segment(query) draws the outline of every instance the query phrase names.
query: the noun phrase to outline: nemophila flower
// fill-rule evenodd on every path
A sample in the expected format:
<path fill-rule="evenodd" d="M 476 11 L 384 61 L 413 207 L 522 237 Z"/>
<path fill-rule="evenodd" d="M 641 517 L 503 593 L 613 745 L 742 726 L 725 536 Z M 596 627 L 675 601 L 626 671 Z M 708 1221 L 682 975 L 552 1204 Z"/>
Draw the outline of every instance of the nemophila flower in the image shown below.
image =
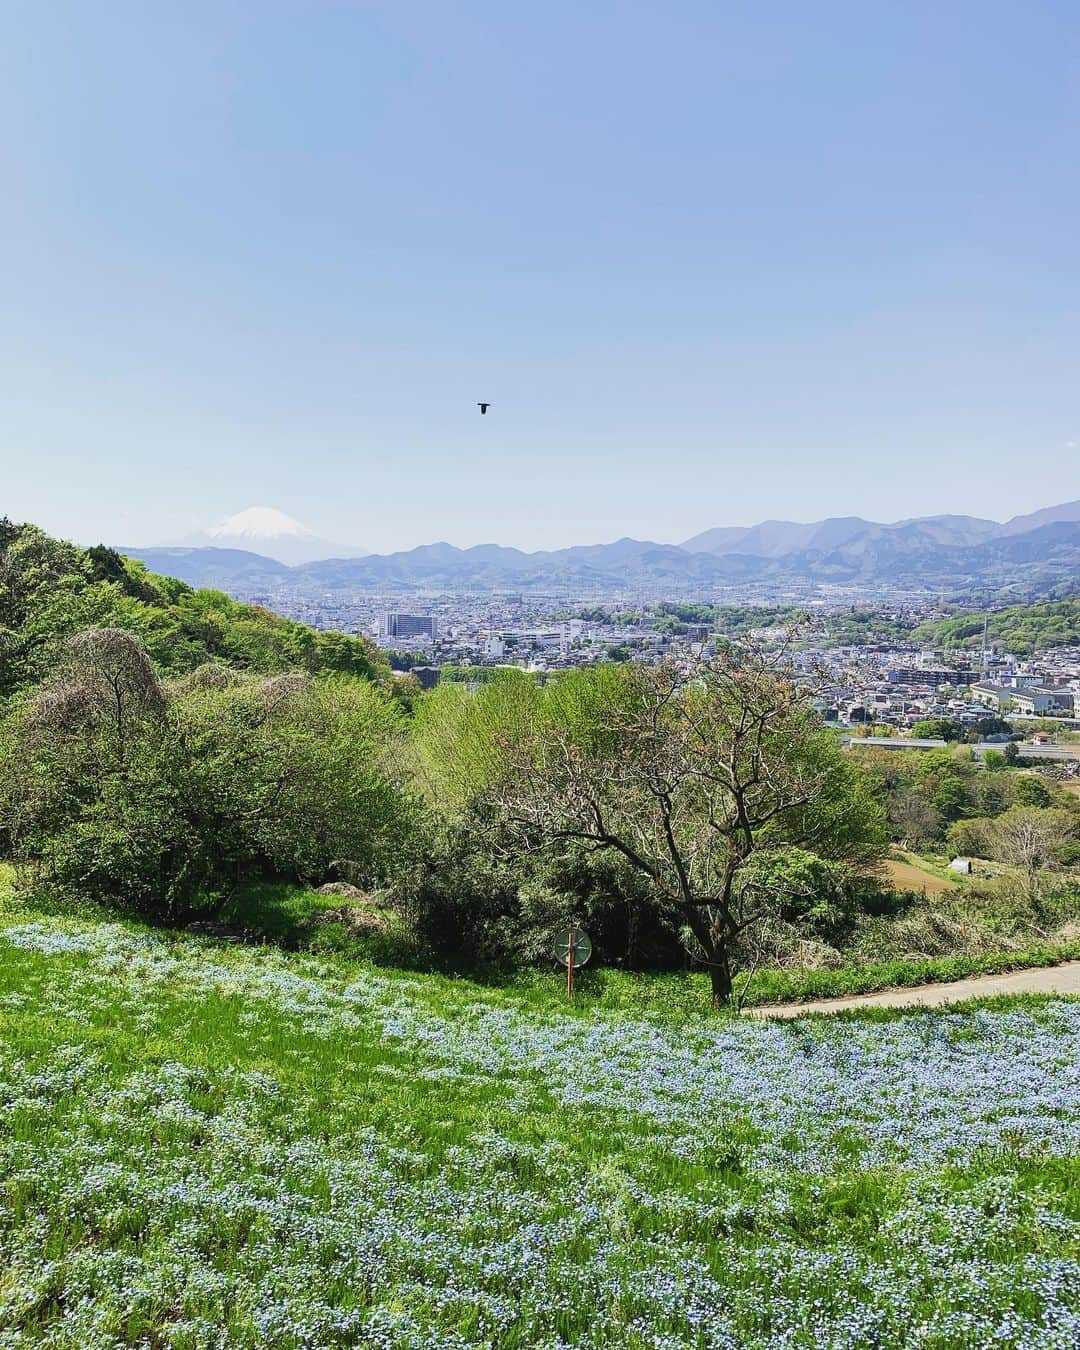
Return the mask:
<path fill-rule="evenodd" d="M 58 1035 L 36 1058 L 5 1049 L 0 1058 L 0 1345 L 341 1346 L 827 1347 L 984 1345 L 1066 1347 L 1080 1343 L 1080 1229 L 1061 1197 L 1080 1133 L 1080 1006 L 1062 1002 L 1036 1013 L 936 1013 L 883 1024 L 708 1023 L 684 1028 L 605 1016 L 538 1016 L 495 1004 L 434 1001 L 425 982 L 363 972 L 345 982 L 320 962 L 98 927 L 36 923 L 5 930 L 0 945 L 28 960 Z M 0 1013 L 22 1017 L 35 1000 L 22 990 Z M 233 1035 L 246 1056 L 242 1065 L 214 1047 Z M 118 1043 L 98 1032 L 121 1024 Z"/>

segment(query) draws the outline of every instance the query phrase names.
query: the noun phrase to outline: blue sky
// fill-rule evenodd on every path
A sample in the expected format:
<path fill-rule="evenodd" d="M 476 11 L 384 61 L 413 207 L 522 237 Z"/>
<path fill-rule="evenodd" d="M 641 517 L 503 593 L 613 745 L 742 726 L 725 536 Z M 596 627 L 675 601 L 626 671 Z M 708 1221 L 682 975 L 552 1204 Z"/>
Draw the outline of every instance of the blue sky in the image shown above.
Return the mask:
<path fill-rule="evenodd" d="M 442 539 L 549 547 L 632 535 L 675 541 L 717 524 L 856 513 L 882 519 L 949 511 L 1001 518 L 1077 495 L 1080 478 L 1080 291 L 1077 232 L 1080 203 L 1080 8 L 1072 1 L 723 0 L 339 3 L 315 0 L 9 0 L 0 10 L 0 281 L 0 510 L 84 541 L 160 543 L 257 502 L 285 509 L 328 537 L 381 551 Z"/>

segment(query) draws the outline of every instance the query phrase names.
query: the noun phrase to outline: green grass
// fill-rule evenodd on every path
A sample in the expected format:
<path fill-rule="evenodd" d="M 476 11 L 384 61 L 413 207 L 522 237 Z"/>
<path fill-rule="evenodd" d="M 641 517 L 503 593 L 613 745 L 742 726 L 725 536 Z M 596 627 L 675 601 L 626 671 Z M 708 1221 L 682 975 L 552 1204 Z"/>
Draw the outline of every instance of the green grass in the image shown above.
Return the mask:
<path fill-rule="evenodd" d="M 746 1006 L 837 997 L 965 979 L 976 976 L 1049 966 L 1080 958 L 1080 942 L 1029 948 L 1024 951 L 896 960 L 834 970 L 758 971 L 752 976 Z"/>
<path fill-rule="evenodd" d="M 995 1001 L 978 1017 L 930 1013 L 779 1026 L 691 1015 L 670 1000 L 685 982 L 614 977 L 567 1009 L 549 986 L 500 988 L 463 979 L 379 971 L 338 955 L 315 956 L 144 932 L 135 926 L 8 913 L 16 945 L 0 931 L 0 1344 L 72 1347 L 451 1346 L 908 1346 L 912 1325 L 926 1328 L 919 1345 L 1037 1345 L 1080 1291 L 1080 1169 L 1069 1146 L 1076 1115 L 1066 1090 L 1080 1059 L 1080 1014 L 1060 1000 Z M 625 1011 L 631 986 L 661 999 L 642 1017 Z"/>
<path fill-rule="evenodd" d="M 832 969 L 757 969 L 747 983 L 743 974 L 736 978 L 736 990 L 744 1007 L 871 993 L 1052 965 L 1080 957 L 1080 942 L 1063 944 L 1042 944 L 1011 951 L 865 962 Z M 264 883 L 241 888 L 220 917 L 223 921 L 286 947 L 388 966 L 416 967 L 415 952 L 399 927 L 379 934 L 350 934 L 341 923 L 325 923 L 321 917 L 344 902 L 338 897 L 324 896 L 289 883 Z M 593 966 L 578 972 L 575 1000 L 578 1006 L 671 1017 L 699 1016 L 710 1007 L 710 987 L 702 972 L 632 972 Z M 463 972 L 462 978 L 500 991 L 518 1007 L 553 1010 L 565 1004 L 564 977 L 554 965 L 533 968 Z"/>
<path fill-rule="evenodd" d="M 294 947 L 309 945 L 318 932 L 320 917 L 346 903 L 339 896 L 327 896 L 289 882 L 246 883 L 229 898 L 218 917 L 222 923 L 232 925 L 285 946 Z"/>

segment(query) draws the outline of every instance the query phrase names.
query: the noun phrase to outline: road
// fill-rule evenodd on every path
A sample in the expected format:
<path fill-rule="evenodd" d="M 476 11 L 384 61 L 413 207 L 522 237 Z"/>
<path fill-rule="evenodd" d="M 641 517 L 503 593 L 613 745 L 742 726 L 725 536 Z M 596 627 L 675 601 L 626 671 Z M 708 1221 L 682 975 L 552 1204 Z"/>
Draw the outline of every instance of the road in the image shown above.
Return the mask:
<path fill-rule="evenodd" d="M 1080 995 L 1080 959 L 1049 967 L 1042 967 L 996 975 L 979 976 L 961 980 L 811 1002 L 756 1006 L 745 1010 L 746 1015 L 767 1018 L 793 1018 L 809 1013 L 830 1013 L 868 1007 L 895 1007 L 940 1006 L 975 998 L 1027 993 Z"/>

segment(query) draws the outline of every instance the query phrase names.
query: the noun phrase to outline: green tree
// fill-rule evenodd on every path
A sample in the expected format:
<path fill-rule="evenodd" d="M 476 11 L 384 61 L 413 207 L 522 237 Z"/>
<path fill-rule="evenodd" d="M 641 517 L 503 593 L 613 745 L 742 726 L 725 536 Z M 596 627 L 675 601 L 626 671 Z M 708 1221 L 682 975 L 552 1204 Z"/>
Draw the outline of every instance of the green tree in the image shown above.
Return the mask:
<path fill-rule="evenodd" d="M 933 796 L 932 802 L 935 809 L 946 822 L 955 821 L 965 814 L 970 805 L 970 796 L 967 785 L 960 777 L 948 777 L 942 781 Z"/>
<path fill-rule="evenodd" d="M 751 861 L 791 848 L 810 848 L 821 857 L 865 865 L 879 857 L 885 838 L 883 814 L 865 790 L 858 770 L 810 711 L 807 697 L 752 651 L 737 651 L 683 669 L 673 665 L 609 667 L 572 674 L 547 691 L 537 731 L 506 746 L 506 767 L 487 800 L 517 846 L 533 847 L 577 841 L 586 847 L 617 852 L 650 882 L 650 893 L 669 908 L 689 932 L 691 949 L 708 967 L 715 1005 L 731 999 L 734 952 L 740 936 L 776 909 L 777 898 L 755 883 Z"/>
<path fill-rule="evenodd" d="M 965 729 L 961 724 L 950 719 L 938 718 L 930 718 L 917 721 L 912 728 L 912 733 L 916 738 L 941 739 L 948 741 L 959 741 L 965 738 Z"/>
<path fill-rule="evenodd" d="M 542 695 L 535 679 L 523 671 L 506 669 L 493 672 L 474 692 L 460 682 L 444 681 L 418 703 L 411 725 L 412 766 L 418 782 L 428 801 L 441 811 L 459 819 L 505 772 L 507 746 L 534 733 Z"/>
<path fill-rule="evenodd" d="M 832 943 L 840 941 L 850 928 L 856 914 L 857 899 L 848 868 L 839 863 L 825 859 L 806 849 L 794 847 L 775 851 L 761 851 L 746 865 L 744 881 L 758 892 L 778 901 L 778 917 L 808 936 Z"/>
<path fill-rule="evenodd" d="M 1048 807 L 1051 802 L 1051 795 L 1044 783 L 1034 776 L 1025 774 L 1014 777 L 1012 784 L 1014 801 L 1018 806 L 1039 807 Z"/>
<path fill-rule="evenodd" d="M 361 680 L 313 681 L 303 673 L 259 677 L 208 666 L 175 683 L 160 683 L 139 640 L 118 629 L 81 633 L 66 644 L 62 669 L 49 685 L 17 701 L 0 735 L 0 829 L 18 859 L 41 867 L 51 883 L 155 919 L 176 922 L 219 902 L 229 887 L 245 876 L 280 875 L 319 880 L 335 859 L 349 859 L 374 878 L 387 869 L 416 816 L 402 780 L 400 716 L 383 690 Z"/>
<path fill-rule="evenodd" d="M 143 565 L 102 546 L 87 550 L 53 539 L 35 526 L 0 522 L 0 698 L 47 678 L 62 658 L 64 642 L 76 632 L 92 629 L 122 629 L 139 637 L 159 673 L 180 674 L 211 660 L 268 674 L 298 668 L 313 674 L 337 671 L 385 682 L 389 672 L 382 657 L 368 640 L 339 633 L 320 633 L 257 606 L 240 604 L 219 591 L 197 591 L 177 580 L 152 575 Z"/>
<path fill-rule="evenodd" d="M 956 820 L 949 828 L 947 838 L 950 853 L 954 856 L 988 858 L 992 856 L 993 821 L 985 818 Z"/>

